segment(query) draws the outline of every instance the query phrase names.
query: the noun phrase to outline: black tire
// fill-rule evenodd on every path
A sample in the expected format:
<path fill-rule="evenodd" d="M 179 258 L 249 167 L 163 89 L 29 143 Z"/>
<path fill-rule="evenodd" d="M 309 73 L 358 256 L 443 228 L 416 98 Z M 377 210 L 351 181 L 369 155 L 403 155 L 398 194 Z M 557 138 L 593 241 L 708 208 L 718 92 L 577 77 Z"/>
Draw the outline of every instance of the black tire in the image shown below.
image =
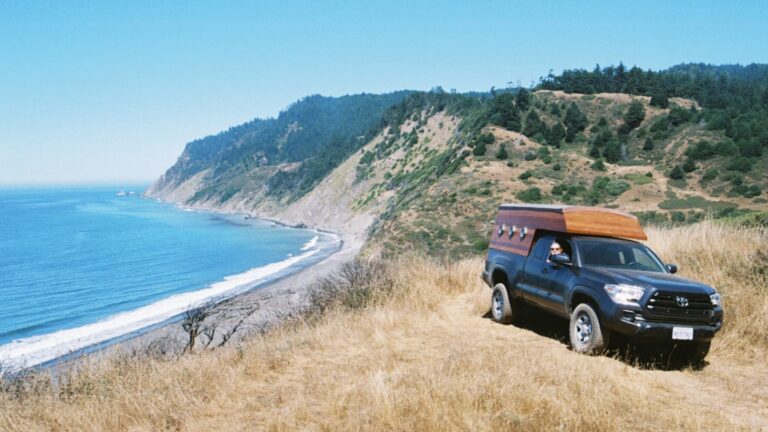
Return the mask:
<path fill-rule="evenodd" d="M 491 314 L 494 321 L 504 324 L 509 324 L 513 322 L 515 318 L 513 309 L 506 286 L 501 283 L 499 283 L 494 286 L 491 298 Z"/>
<path fill-rule="evenodd" d="M 580 303 L 573 311 L 570 319 L 569 334 L 571 346 L 574 352 L 591 355 L 603 353 L 608 345 L 610 337 L 609 331 L 602 328 L 598 315 L 590 305 L 585 303 Z"/>
<path fill-rule="evenodd" d="M 703 363 L 710 350 L 711 344 L 711 340 L 706 342 L 695 342 L 683 345 L 678 345 L 676 350 L 680 360 L 687 364 L 694 365 L 699 365 Z"/>

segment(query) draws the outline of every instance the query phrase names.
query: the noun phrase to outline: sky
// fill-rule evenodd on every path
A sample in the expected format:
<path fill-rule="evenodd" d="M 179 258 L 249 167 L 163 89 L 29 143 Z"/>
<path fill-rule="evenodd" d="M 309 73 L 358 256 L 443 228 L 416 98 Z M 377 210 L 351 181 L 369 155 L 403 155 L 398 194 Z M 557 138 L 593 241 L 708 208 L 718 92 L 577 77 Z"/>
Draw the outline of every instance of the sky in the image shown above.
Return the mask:
<path fill-rule="evenodd" d="M 274 117 L 291 103 L 309 94 L 336 96 L 365 92 L 378 93 L 404 89 L 427 90 L 435 86 L 464 91 L 533 84 L 551 71 L 619 64 L 657 70 L 688 62 L 719 64 L 768 63 L 768 1 L 647 1 L 639 2 L 555 1 L 389 1 L 385 2 L 303 1 L 22 1 L 0 0 L 0 185 L 149 183 L 161 175 L 179 157 L 186 143 L 256 118 Z"/>

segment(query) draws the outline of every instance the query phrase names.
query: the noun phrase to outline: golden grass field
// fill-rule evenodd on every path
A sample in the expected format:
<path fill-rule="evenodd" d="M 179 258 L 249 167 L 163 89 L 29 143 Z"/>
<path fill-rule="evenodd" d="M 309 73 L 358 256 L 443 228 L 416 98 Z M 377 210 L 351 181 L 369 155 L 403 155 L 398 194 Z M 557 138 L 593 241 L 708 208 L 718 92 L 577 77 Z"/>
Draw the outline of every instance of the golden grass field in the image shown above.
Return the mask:
<path fill-rule="evenodd" d="M 129 430 L 133 431 L 342 430 L 422 431 L 471 430 L 768 430 L 768 252 L 768 230 L 706 223 L 678 228 L 650 228 L 648 242 L 666 261 L 680 264 L 681 274 L 716 286 L 724 296 L 727 325 L 715 340 L 706 366 L 700 370 L 642 367 L 629 360 L 605 356 L 590 357 L 572 353 L 558 331 L 565 335 L 565 322 L 545 317 L 532 327 L 503 326 L 485 318 L 491 291 L 480 281 L 481 258 L 442 263 L 423 257 L 400 258 L 376 269 L 359 292 L 333 297 L 329 307 L 254 338 L 243 345 L 171 358 L 124 357 L 82 366 L 78 373 L 61 373 L 56 384 L 41 376 L 7 384 L 0 396 L 0 431 L 36 431 Z"/>

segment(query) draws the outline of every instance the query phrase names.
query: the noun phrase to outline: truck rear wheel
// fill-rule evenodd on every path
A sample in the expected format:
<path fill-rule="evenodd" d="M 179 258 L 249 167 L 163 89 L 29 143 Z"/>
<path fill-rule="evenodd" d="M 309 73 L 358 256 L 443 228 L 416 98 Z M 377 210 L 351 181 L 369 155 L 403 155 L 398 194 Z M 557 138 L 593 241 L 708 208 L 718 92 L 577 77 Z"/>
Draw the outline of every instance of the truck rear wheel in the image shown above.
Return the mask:
<path fill-rule="evenodd" d="M 494 286 L 491 299 L 491 314 L 494 321 L 504 324 L 509 324 L 513 322 L 515 318 L 507 289 L 505 285 L 501 283 L 499 283 Z"/>
<path fill-rule="evenodd" d="M 584 354 L 598 354 L 602 352 L 607 348 L 609 340 L 609 332 L 601 327 L 598 315 L 590 305 L 585 303 L 581 303 L 574 309 L 570 319 L 570 326 L 569 333 L 571 345 L 573 351 Z"/>

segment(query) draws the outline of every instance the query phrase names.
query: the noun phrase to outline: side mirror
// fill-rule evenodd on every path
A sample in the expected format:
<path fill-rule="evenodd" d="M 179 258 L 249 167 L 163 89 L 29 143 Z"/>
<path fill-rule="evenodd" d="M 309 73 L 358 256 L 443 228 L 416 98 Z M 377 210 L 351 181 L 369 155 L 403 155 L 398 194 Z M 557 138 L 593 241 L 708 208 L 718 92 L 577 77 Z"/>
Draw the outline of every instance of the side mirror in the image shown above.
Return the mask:
<path fill-rule="evenodd" d="M 550 261 L 556 264 L 561 265 L 571 265 L 571 261 L 568 255 L 564 254 L 558 254 L 554 255 L 550 255 Z"/>
<path fill-rule="evenodd" d="M 665 266 L 668 272 L 672 274 L 676 273 L 678 269 L 678 267 L 674 264 L 666 264 Z"/>

